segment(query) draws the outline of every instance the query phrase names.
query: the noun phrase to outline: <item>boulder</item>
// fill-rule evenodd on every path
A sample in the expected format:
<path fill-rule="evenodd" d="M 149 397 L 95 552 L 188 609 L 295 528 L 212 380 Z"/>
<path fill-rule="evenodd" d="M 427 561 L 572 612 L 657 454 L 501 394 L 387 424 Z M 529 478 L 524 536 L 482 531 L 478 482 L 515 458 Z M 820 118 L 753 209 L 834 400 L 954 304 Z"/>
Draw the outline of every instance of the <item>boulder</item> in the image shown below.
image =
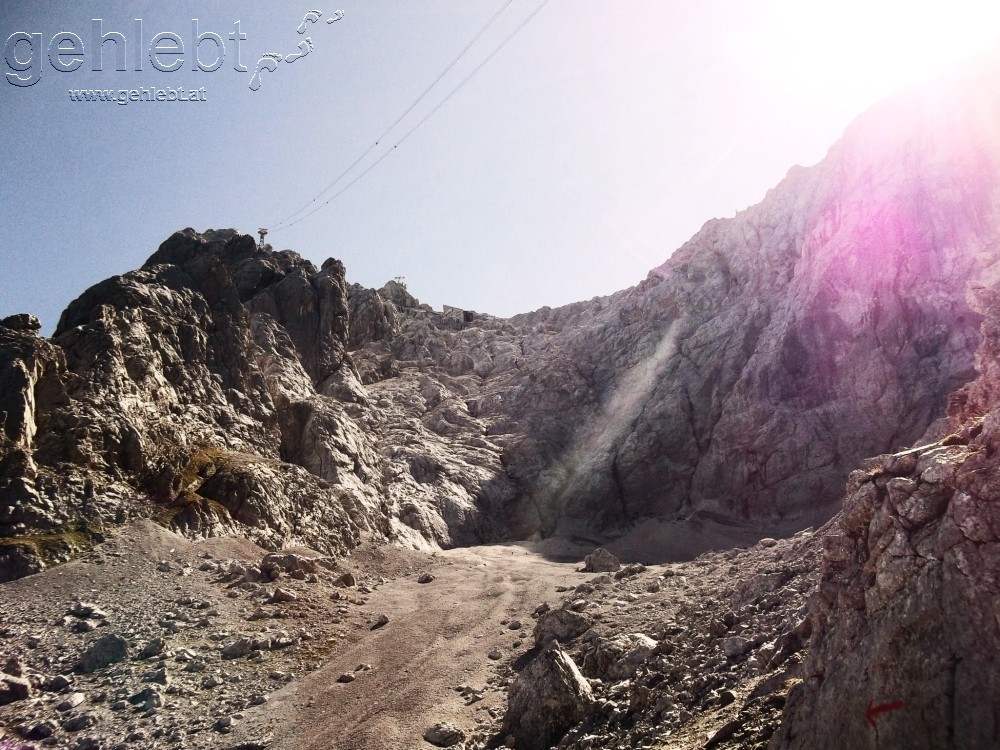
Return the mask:
<path fill-rule="evenodd" d="M 508 698 L 508 706 L 502 722 L 501 734 L 514 738 L 517 750 L 546 750 L 559 742 L 568 730 L 587 716 L 593 703 L 593 694 L 590 686 L 573 661 L 557 644 L 553 643 L 524 668 L 511 685 Z"/>
<path fill-rule="evenodd" d="M 224 659 L 235 659 L 249 654 L 256 650 L 259 650 L 259 646 L 253 642 L 255 640 L 247 637 L 241 637 L 236 640 L 224 645 L 221 650 L 221 654 Z"/>
<path fill-rule="evenodd" d="M 598 548 L 592 553 L 586 556 L 584 560 L 584 572 L 600 573 L 613 572 L 617 571 L 621 568 L 621 564 L 617 557 L 603 548 Z"/>
<path fill-rule="evenodd" d="M 81 655 L 75 671 L 85 674 L 91 673 L 115 663 L 121 662 L 128 658 L 128 645 L 125 639 L 113 633 L 108 633 L 93 641 Z"/>
<path fill-rule="evenodd" d="M 287 574 L 291 574 L 297 571 L 304 573 L 319 573 L 320 565 L 313 559 L 300 555 L 289 553 L 270 553 L 265 555 L 260 564 L 261 571 L 268 574 L 273 570 L 279 570 Z"/>
<path fill-rule="evenodd" d="M 279 587 L 275 589 L 270 599 L 271 602 L 276 603 L 286 603 L 295 601 L 298 599 L 298 595 L 293 591 Z"/>
<path fill-rule="evenodd" d="M 7 674 L 0 674 L 0 705 L 5 705 L 30 698 L 32 691 L 30 683 L 25 679 Z"/>
<path fill-rule="evenodd" d="M 587 676 L 614 681 L 632 678 L 638 669 L 649 657 L 657 645 L 655 640 L 641 633 L 632 633 L 596 638 L 584 648 L 581 663 L 581 669 Z"/>
<path fill-rule="evenodd" d="M 725 639 L 722 643 L 722 649 L 728 659 L 735 659 L 744 655 L 752 648 L 752 644 L 745 638 L 737 636 L 733 636 Z"/>
<path fill-rule="evenodd" d="M 593 623 L 592 619 L 585 614 L 568 609 L 557 609 L 546 612 L 539 617 L 533 630 L 533 637 L 536 646 L 541 646 L 553 640 L 562 643 L 568 642 L 589 630 Z"/>
<path fill-rule="evenodd" d="M 465 733 L 453 724 L 445 722 L 440 722 L 435 724 L 426 730 L 423 736 L 426 741 L 438 747 L 451 747 L 465 740 Z"/>

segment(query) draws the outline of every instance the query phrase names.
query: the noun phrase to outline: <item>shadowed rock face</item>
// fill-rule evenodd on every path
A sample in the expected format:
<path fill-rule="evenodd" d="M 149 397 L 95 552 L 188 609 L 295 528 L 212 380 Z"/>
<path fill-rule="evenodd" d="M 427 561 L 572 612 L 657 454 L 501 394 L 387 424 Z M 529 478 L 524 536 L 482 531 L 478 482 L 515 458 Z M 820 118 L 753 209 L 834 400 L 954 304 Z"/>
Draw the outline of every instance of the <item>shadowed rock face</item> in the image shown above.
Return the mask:
<path fill-rule="evenodd" d="M 52 339 L 41 339 L 22 315 L 0 321 L 0 409 L 4 414 L 0 460 L 0 536 L 93 529 L 144 513 L 191 534 L 243 533 L 267 547 L 304 542 L 330 553 L 347 551 L 364 532 L 419 545 L 451 545 L 555 533 L 605 538 L 648 518 L 689 514 L 764 527 L 804 526 L 832 515 L 845 477 L 863 458 L 911 444 L 931 427 L 951 392 L 971 378 L 981 316 L 969 305 L 969 290 L 994 283 L 1000 252 L 999 74 L 983 67 L 932 88 L 894 98 L 863 116 L 817 167 L 796 169 L 759 204 L 727 220 L 713 220 L 641 284 L 612 296 L 504 320 L 463 311 L 434 312 L 393 281 L 378 291 L 347 286 L 343 264 L 330 258 L 319 268 L 291 251 L 271 252 L 235 230 L 175 232 L 139 270 L 99 283 L 69 305 Z"/>
<path fill-rule="evenodd" d="M 995 289 L 978 293 L 977 305 L 986 315 L 977 363 L 981 376 L 953 396 L 949 410 L 952 432 L 943 441 L 872 459 L 850 477 L 842 510 L 824 541 L 821 581 L 809 615 L 815 627 L 810 654 L 803 667 L 804 681 L 792 692 L 774 748 L 904 747 L 911 748 L 992 748 L 1000 745 L 1000 682 L 995 661 L 1000 649 L 1000 486 L 997 455 L 1000 448 L 1000 379 L 1000 293 Z"/>

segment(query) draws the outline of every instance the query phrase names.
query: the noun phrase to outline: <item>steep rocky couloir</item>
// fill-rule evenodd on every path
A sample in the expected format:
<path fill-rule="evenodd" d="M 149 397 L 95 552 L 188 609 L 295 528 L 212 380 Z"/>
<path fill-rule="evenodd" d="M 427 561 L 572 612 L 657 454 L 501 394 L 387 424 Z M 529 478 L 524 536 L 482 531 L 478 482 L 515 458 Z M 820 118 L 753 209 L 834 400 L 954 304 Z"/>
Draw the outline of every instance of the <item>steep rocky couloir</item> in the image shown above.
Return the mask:
<path fill-rule="evenodd" d="M 699 515 L 789 529 L 829 519 L 848 473 L 866 457 L 910 445 L 942 414 L 949 393 L 972 378 L 980 317 L 967 301 L 971 290 L 996 280 L 1000 255 L 1000 141 L 994 125 L 1000 115 L 1000 78 L 995 61 L 887 101 L 860 118 L 816 168 L 795 168 L 762 202 L 731 219 L 713 220 L 638 286 L 615 295 L 502 320 L 431 313 L 389 286 L 377 292 L 352 288 L 351 297 L 365 320 L 349 336 L 365 381 L 375 384 L 421 373 L 462 414 L 451 420 L 454 435 L 472 436 L 461 401 L 501 451 L 502 470 L 492 497 L 507 510 L 507 521 L 517 535 L 564 533 L 599 538 L 660 515 Z"/>

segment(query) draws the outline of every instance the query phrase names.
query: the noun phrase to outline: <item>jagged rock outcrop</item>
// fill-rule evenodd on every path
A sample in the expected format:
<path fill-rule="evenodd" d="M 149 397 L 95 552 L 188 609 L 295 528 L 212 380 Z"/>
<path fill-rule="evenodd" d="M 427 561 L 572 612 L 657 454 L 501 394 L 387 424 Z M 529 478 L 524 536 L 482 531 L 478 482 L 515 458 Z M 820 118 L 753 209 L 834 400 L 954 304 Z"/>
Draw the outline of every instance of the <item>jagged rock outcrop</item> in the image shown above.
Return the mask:
<path fill-rule="evenodd" d="M 140 270 L 97 284 L 68 306 L 52 339 L 40 339 L 30 330 L 0 326 L 0 374 L 5 411 L 0 534 L 9 549 L 27 532 L 56 531 L 55 537 L 120 521 L 136 513 L 151 513 L 170 526 L 195 534 L 239 533 L 269 547 L 303 542 L 333 554 L 348 551 L 362 532 L 382 534 L 389 530 L 378 483 L 380 468 L 364 429 L 345 414 L 344 396 L 361 391 L 347 354 L 347 295 L 343 266 L 332 260 L 319 270 L 293 253 L 263 252 L 250 237 L 231 230 L 204 233 L 185 230 L 170 237 Z"/>
<path fill-rule="evenodd" d="M 58 348 L 37 337 L 35 328 L 20 325 L 20 316 L 12 316 L 0 322 L 0 498 L 0 523 L 17 530 L 47 528 L 56 509 L 49 499 L 36 490 L 35 440 L 38 429 L 36 418 L 36 405 L 39 398 L 57 403 L 64 397 L 60 377 L 65 369 L 65 362 Z"/>
<path fill-rule="evenodd" d="M 938 442 L 870 460 L 850 477 L 840 517 L 826 537 L 819 593 L 810 610 L 814 632 L 802 682 L 791 692 L 782 727 L 771 747 L 778 748 L 994 748 L 1000 744 L 1000 682 L 996 665 L 1000 649 L 1000 480 L 1000 398 L 1000 294 L 995 288 L 978 294 L 978 305 L 986 315 L 977 363 L 981 376 L 952 397 L 950 412 L 952 432 Z"/>
<path fill-rule="evenodd" d="M 81 548 L 104 527 L 143 514 L 192 536 L 242 535 L 268 548 L 304 543 L 329 554 L 346 553 L 364 533 L 400 539 L 412 545 L 452 545 L 510 536 L 496 505 L 510 498 L 510 485 L 502 481 L 501 449 L 484 438 L 486 431 L 455 393 L 475 393 L 479 384 L 461 376 L 443 380 L 407 371 L 388 384 L 384 378 L 399 368 L 379 369 L 366 388 L 349 353 L 352 304 L 341 263 L 330 258 L 319 269 L 293 252 L 258 248 L 253 239 L 234 230 L 187 231 L 170 236 L 140 269 L 95 285 L 67 307 L 52 339 L 40 338 L 30 316 L 11 316 L 0 325 L 0 376 L 4 438 L 0 455 L 0 543 L 6 578 L 24 575 Z M 401 309 L 429 314 L 398 282 L 365 294 L 378 314 L 367 317 L 355 302 L 354 332 L 374 345 L 396 334 L 395 324 L 377 328 Z M 456 431 L 471 431 L 475 436 L 453 442 Z"/>
<path fill-rule="evenodd" d="M 394 338 L 401 328 L 406 311 L 418 309 L 427 312 L 432 311 L 429 306 L 423 305 L 407 291 L 405 285 L 398 281 L 388 281 L 380 290 L 362 288 L 359 284 L 352 284 L 349 291 L 349 329 L 348 346 L 354 349 L 370 342 L 389 341 Z"/>

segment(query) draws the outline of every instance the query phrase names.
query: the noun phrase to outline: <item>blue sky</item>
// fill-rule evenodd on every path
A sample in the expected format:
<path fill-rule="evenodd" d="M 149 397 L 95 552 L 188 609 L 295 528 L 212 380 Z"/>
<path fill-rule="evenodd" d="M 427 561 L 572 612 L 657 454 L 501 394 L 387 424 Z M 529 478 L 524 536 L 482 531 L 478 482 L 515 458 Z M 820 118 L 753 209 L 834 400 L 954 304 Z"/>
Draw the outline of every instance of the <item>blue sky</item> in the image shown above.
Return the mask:
<path fill-rule="evenodd" d="M 989 4 L 919 2 L 822 3 L 646 0 L 549 0 L 533 19 L 471 80 L 364 178 L 315 215 L 268 237 L 276 248 L 292 248 L 318 263 L 331 256 L 345 261 L 349 280 L 373 286 L 404 275 L 413 294 L 438 308 L 443 303 L 504 315 L 607 294 L 638 282 L 711 218 L 728 216 L 759 201 L 793 164 L 815 164 L 855 116 L 897 86 L 933 73 L 932 67 L 985 46 L 996 27 Z M 242 2 L 34 2 L 0 4 L 0 42 L 18 32 L 41 33 L 39 81 L 23 88 L 0 81 L 0 156 L 0 315 L 33 311 L 50 333 L 65 305 L 89 285 L 139 266 L 171 232 L 183 228 L 274 226 L 312 199 L 363 152 L 406 109 L 501 6 L 505 0 Z M 541 0 L 512 0 L 475 46 L 348 179 L 392 147 L 538 6 Z M 134 18 L 143 19 L 142 52 L 157 32 L 176 32 L 187 46 L 181 70 L 161 73 L 144 60 L 143 71 L 116 72 L 112 44 L 105 45 L 103 72 L 92 72 L 94 18 L 135 45 Z M 191 71 L 191 20 L 225 38 L 240 20 L 242 61 L 251 71 L 236 72 L 233 42 L 219 70 Z M 69 90 L 142 88 L 205 89 L 205 102 L 71 102 Z M 84 62 L 75 72 L 57 72 L 45 56 L 52 36 L 74 31 L 84 43 Z M 293 53 L 307 35 L 313 51 L 262 76 L 260 90 L 249 90 L 253 68 L 262 52 Z M 300 36 L 295 29 L 310 8 L 324 14 Z M 26 41 L 15 48 L 16 59 L 28 62 L 32 51 Z M 210 64 L 215 44 L 204 42 L 200 54 Z M 345 17 L 332 25 L 324 22 L 340 8 Z M 0 72 L 15 73 L 4 58 Z"/>

